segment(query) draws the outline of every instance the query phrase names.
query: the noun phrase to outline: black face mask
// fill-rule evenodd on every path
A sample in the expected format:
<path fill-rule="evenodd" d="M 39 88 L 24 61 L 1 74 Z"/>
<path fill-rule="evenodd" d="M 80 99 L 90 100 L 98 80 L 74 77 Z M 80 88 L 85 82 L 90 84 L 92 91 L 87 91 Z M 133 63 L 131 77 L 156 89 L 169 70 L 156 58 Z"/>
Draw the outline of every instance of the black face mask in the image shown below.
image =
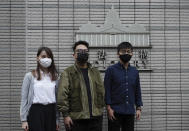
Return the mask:
<path fill-rule="evenodd" d="M 119 58 L 125 63 L 129 62 L 131 58 L 131 55 L 127 54 L 123 54 L 125 55 L 120 55 Z"/>
<path fill-rule="evenodd" d="M 88 60 L 89 54 L 84 52 L 80 53 L 77 53 L 77 61 L 79 64 L 83 64 L 87 62 Z"/>

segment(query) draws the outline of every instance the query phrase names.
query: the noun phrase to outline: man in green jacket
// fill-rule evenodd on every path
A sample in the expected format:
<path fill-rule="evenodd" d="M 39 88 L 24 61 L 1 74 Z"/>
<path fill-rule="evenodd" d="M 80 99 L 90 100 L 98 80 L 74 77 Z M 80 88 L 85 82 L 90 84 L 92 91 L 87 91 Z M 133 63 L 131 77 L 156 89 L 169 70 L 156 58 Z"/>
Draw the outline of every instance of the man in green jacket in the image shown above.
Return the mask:
<path fill-rule="evenodd" d="M 74 53 L 73 56 L 75 60 L 75 64 L 65 69 L 61 76 L 59 84 L 57 100 L 57 106 L 60 112 L 62 112 L 64 119 L 64 124 L 66 128 L 67 131 L 102 131 L 102 119 L 104 103 L 104 90 L 103 83 L 101 78 L 100 73 L 96 68 L 91 66 L 87 61 L 88 61 L 89 51 L 89 44 L 85 41 L 78 41 L 73 45 L 73 49 Z"/>

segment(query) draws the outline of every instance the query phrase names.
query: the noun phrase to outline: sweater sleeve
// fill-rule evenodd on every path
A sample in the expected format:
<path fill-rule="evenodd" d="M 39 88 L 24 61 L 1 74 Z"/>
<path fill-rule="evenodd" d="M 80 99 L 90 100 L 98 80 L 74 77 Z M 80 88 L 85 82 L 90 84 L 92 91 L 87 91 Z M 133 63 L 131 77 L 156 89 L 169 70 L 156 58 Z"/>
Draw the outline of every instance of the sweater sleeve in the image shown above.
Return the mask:
<path fill-rule="evenodd" d="M 22 85 L 21 93 L 21 97 L 20 112 L 20 118 L 22 122 L 25 121 L 27 121 L 28 109 L 28 97 L 29 91 L 31 80 L 32 75 L 31 72 L 29 73 L 27 73 L 24 78 Z"/>

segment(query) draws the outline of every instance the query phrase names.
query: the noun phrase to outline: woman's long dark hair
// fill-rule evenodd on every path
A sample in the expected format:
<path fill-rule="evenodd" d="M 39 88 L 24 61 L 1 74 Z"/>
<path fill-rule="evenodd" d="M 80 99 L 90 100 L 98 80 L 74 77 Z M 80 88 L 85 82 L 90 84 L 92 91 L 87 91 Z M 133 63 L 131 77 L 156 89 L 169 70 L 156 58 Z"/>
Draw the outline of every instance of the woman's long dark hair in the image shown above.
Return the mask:
<path fill-rule="evenodd" d="M 51 66 L 49 67 L 48 68 L 49 73 L 50 71 L 51 77 L 52 82 L 53 81 L 57 80 L 58 76 L 58 72 L 57 71 L 54 63 L 54 59 L 53 54 L 50 48 L 46 47 L 41 47 L 38 49 L 37 56 L 38 58 L 42 51 L 45 51 L 48 57 L 50 57 L 52 60 Z M 40 68 L 40 64 L 41 63 L 37 62 L 37 67 L 36 71 L 37 75 L 37 80 L 41 80 Z"/>

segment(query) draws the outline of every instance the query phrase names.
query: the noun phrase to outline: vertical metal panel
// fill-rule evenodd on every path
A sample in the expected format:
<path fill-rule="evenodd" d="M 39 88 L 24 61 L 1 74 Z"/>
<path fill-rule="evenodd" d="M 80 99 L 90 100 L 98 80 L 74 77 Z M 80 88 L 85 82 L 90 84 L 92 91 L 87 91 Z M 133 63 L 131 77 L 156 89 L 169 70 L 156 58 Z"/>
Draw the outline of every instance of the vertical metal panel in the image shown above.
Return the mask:
<path fill-rule="evenodd" d="M 14 131 L 20 130 L 20 120 L 18 110 L 19 110 L 20 100 L 20 89 L 22 81 L 25 71 L 25 4 L 23 0 L 17 1 L 12 0 L 9 0 L 5 1 L 1 1 L 0 8 L 0 43 L 0 73 L 1 71 L 0 80 L 0 95 L 1 99 L 0 110 L 0 114 L 1 118 L 0 123 L 0 130 L 4 131 L 5 130 L 16 130 Z"/>
<path fill-rule="evenodd" d="M 11 59 L 10 48 L 11 50 L 10 39 L 10 1 L 5 1 L 3 2 L 2 2 L 0 10 L 0 35 L 1 33 L 0 38 L 1 39 L 0 44 L 1 47 L 0 48 L 0 70 L 1 73 L 0 78 L 0 97 L 1 101 L 0 106 L 0 116 L 1 114 L 0 127 L 4 130 L 10 130 L 10 123 L 11 119 L 10 106 L 11 102 L 10 98 L 11 82 L 11 64 L 10 66 Z"/>

